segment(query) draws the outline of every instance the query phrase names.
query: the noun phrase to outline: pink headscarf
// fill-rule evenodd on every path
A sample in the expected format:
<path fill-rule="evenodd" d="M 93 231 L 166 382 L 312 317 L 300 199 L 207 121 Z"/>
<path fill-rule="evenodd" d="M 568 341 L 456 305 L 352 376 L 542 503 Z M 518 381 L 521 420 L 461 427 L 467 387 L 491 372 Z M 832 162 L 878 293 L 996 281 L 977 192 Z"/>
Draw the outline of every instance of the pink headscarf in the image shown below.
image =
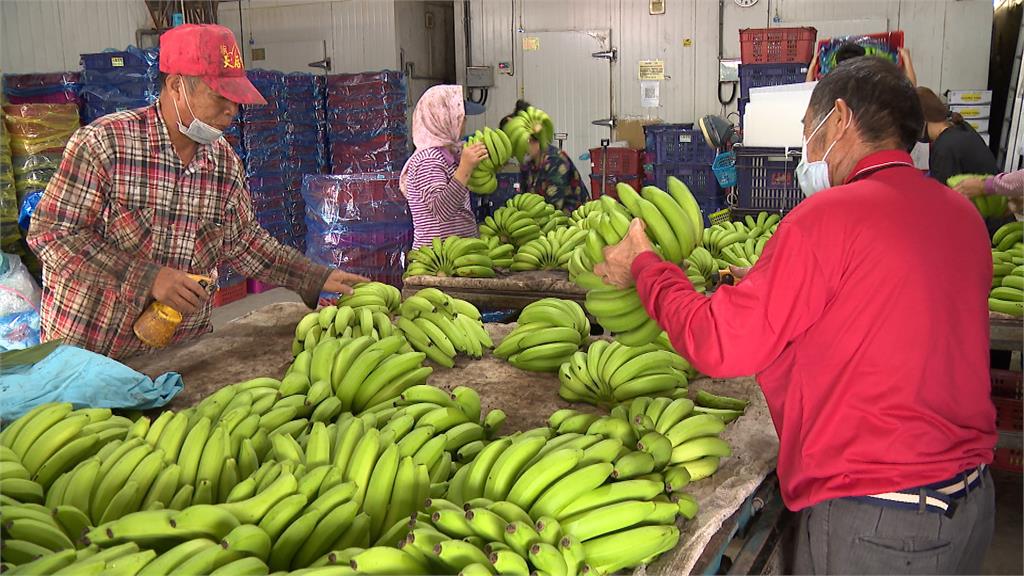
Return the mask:
<path fill-rule="evenodd" d="M 427 90 L 418 100 L 413 114 L 412 131 L 413 142 L 417 150 L 436 147 L 442 147 L 453 153 L 459 149 L 462 124 L 465 117 L 464 100 L 462 87 L 457 85 L 437 85 Z M 407 163 L 400 176 L 400 188 L 404 195 L 406 188 Z"/>

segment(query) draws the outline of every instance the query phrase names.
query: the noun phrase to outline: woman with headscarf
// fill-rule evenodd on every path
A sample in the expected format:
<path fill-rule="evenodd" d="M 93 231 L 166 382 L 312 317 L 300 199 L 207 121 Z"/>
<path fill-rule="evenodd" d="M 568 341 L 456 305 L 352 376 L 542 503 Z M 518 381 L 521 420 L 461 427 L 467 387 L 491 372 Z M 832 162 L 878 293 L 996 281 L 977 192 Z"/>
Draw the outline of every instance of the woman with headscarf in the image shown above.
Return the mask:
<path fill-rule="evenodd" d="M 530 136 L 527 154 L 521 167 L 521 178 L 522 192 L 531 192 L 545 197 L 548 202 L 567 212 L 571 212 L 591 198 L 580 174 L 568 154 L 553 144 L 549 144 L 544 151 L 536 137 Z M 529 103 L 519 99 L 516 104 L 515 112 L 502 119 L 500 123 L 501 127 L 516 114 L 529 108 Z"/>
<path fill-rule="evenodd" d="M 429 244 L 434 237 L 443 238 L 449 236 L 478 237 L 478 229 L 470 203 L 470 194 L 467 183 L 474 169 L 488 154 L 485 144 L 479 143 L 463 148 L 460 141 L 467 109 L 462 87 L 455 85 L 438 85 L 427 90 L 418 101 L 413 114 L 412 137 L 416 150 L 404 166 L 400 178 L 400 188 L 409 205 L 414 227 L 413 248 Z"/>
<path fill-rule="evenodd" d="M 929 162 L 929 172 L 932 177 L 945 185 L 951 176 L 965 174 L 988 175 L 999 173 L 994 155 L 981 137 L 964 119 L 960 114 L 950 111 L 949 107 L 931 89 L 924 87 L 917 87 L 917 93 L 925 118 L 925 129 L 921 140 L 930 143 Z"/>

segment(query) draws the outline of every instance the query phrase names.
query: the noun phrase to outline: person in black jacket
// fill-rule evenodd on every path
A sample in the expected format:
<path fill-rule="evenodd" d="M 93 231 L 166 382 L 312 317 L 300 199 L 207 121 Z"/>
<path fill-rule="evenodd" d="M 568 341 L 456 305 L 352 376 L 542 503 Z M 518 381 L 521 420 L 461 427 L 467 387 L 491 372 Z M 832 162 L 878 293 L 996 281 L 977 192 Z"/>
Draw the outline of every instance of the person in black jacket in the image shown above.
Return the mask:
<path fill-rule="evenodd" d="M 930 88 L 918 87 L 917 92 L 925 117 L 926 125 L 922 141 L 930 142 L 929 171 L 931 176 L 944 184 L 953 176 L 963 174 L 989 175 L 999 173 L 994 155 L 981 137 L 964 119 L 960 114 L 950 111 L 949 107 Z"/>

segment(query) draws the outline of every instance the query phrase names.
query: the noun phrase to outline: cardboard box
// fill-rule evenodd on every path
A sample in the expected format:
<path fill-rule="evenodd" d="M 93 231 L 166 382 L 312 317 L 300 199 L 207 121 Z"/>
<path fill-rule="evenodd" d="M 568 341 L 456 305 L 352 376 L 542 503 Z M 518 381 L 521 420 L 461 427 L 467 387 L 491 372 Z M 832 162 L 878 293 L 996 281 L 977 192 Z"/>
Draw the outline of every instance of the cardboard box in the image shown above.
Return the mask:
<path fill-rule="evenodd" d="M 968 124 L 974 128 L 974 130 L 980 133 L 987 133 L 989 130 L 989 119 L 965 119 Z"/>
<path fill-rule="evenodd" d="M 988 90 L 960 90 L 956 91 L 951 91 L 947 92 L 947 100 L 949 105 L 957 105 L 964 104 L 968 105 L 991 104 L 992 100 L 992 91 Z"/>
<path fill-rule="evenodd" d="M 951 112 L 955 112 L 960 114 L 965 118 L 975 119 L 990 118 L 991 112 L 991 105 L 951 105 L 950 108 Z"/>
<path fill-rule="evenodd" d="M 642 119 L 633 118 L 618 121 L 615 129 L 614 140 L 619 141 L 625 141 L 628 147 L 635 150 L 643 150 L 645 147 L 645 141 L 644 126 L 665 123 L 660 119 Z"/>

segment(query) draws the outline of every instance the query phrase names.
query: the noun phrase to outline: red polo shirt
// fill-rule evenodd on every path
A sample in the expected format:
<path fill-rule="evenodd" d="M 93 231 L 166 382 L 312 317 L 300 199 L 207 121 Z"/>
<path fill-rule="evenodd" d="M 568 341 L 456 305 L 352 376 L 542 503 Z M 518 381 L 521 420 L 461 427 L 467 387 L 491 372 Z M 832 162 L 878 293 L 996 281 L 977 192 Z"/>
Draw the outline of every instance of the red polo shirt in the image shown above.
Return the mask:
<path fill-rule="evenodd" d="M 994 408 L 990 399 L 988 297 L 992 275 L 990 244 L 983 221 L 971 203 L 956 192 L 922 175 L 904 152 L 886 151 L 862 159 L 844 184 L 812 195 L 785 217 L 756 265 L 737 287 L 721 286 L 710 298 L 694 291 L 683 272 L 648 252 L 637 258 L 631 269 L 646 309 L 667 331 L 675 348 L 702 372 L 716 378 L 755 374 L 764 393 L 780 439 L 778 470 L 784 502 L 795 511 L 832 498 L 882 493 L 945 480 L 964 470 L 991 461 L 997 437 Z"/>

